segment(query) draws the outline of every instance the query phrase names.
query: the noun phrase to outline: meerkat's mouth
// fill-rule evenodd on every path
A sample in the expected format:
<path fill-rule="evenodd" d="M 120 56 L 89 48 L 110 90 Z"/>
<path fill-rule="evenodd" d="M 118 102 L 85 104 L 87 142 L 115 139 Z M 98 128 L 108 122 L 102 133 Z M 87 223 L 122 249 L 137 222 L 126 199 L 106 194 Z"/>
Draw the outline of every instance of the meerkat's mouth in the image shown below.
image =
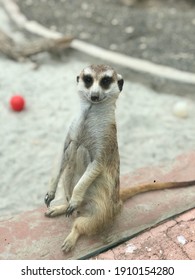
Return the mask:
<path fill-rule="evenodd" d="M 108 97 L 104 96 L 103 98 L 99 98 L 98 96 L 91 96 L 87 98 L 88 100 L 89 101 L 94 104 L 96 104 L 104 102 L 104 100 Z"/>
<path fill-rule="evenodd" d="M 91 103 L 96 104 L 101 103 L 105 101 L 106 97 L 105 97 L 101 99 L 93 99 L 95 100 L 89 99 L 89 100 Z"/>

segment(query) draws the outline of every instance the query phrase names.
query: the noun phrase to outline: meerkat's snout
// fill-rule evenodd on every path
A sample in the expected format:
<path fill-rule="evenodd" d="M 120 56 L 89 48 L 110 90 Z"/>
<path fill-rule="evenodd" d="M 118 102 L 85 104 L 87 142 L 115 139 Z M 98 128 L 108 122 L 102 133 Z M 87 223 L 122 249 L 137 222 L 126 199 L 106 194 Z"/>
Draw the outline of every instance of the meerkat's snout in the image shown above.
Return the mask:
<path fill-rule="evenodd" d="M 92 92 L 90 98 L 91 96 L 91 101 L 96 102 L 98 102 L 100 100 L 99 93 L 97 92 Z"/>

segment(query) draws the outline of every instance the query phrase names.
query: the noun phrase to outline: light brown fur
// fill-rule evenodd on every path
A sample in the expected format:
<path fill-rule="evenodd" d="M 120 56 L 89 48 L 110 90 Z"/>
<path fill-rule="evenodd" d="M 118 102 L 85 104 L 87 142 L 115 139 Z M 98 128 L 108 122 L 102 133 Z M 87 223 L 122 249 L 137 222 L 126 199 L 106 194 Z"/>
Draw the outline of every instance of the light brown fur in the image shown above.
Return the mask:
<path fill-rule="evenodd" d="M 122 77 L 114 71 L 111 67 L 104 65 L 92 65 L 83 70 L 77 79 L 78 83 L 78 91 L 81 102 L 81 109 L 78 117 L 74 120 L 69 129 L 65 142 L 59 173 L 51 182 L 50 189 L 45 198 L 45 202 L 48 207 L 54 198 L 60 177 L 63 176 L 65 196 L 67 202 L 63 205 L 49 208 L 45 214 L 49 217 L 53 217 L 62 214 L 69 216 L 74 212 L 77 214 L 71 231 L 62 245 L 62 249 L 66 252 L 74 248 L 76 242 L 80 235 L 88 235 L 95 234 L 113 222 L 116 216 L 121 211 L 122 202 L 138 193 L 156 189 L 161 189 L 195 184 L 195 181 L 191 182 L 175 183 L 156 183 L 128 188 L 129 189 L 119 190 L 120 163 L 119 158 L 117 138 L 117 131 L 115 117 L 115 104 L 123 85 Z"/>

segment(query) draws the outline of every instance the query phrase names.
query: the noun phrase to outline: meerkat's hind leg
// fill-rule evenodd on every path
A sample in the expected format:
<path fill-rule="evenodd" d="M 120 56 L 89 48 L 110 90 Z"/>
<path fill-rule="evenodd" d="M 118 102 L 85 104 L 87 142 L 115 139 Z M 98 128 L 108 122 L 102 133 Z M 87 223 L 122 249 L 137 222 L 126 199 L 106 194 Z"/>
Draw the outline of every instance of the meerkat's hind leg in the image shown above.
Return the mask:
<path fill-rule="evenodd" d="M 64 214 L 65 214 L 67 207 L 67 205 L 65 204 L 63 205 L 56 206 L 50 207 L 49 207 L 45 213 L 45 216 L 49 217 L 53 217 L 58 216 Z"/>
<path fill-rule="evenodd" d="M 83 234 L 87 234 L 90 229 L 90 225 L 92 217 L 78 217 L 75 221 L 73 225 L 73 227 L 70 233 L 64 241 L 61 248 L 62 248 L 63 251 L 67 253 L 68 252 L 72 250 L 74 248 L 78 238 L 79 238 L 79 236 Z"/>
<path fill-rule="evenodd" d="M 77 217 L 73 225 L 72 229 L 70 233 L 64 241 L 61 248 L 64 252 L 68 252 L 72 250 L 75 246 L 76 243 L 78 239 L 81 235 L 90 235 L 95 234 L 102 228 L 101 221 L 99 224 L 97 215 L 92 215 L 94 216 L 88 216 L 82 217 L 84 216 Z"/>
<path fill-rule="evenodd" d="M 66 253 L 70 251 L 74 248 L 78 238 L 79 238 L 80 234 L 78 230 L 73 227 L 73 228 L 70 233 L 64 241 L 61 247 L 64 252 Z"/>

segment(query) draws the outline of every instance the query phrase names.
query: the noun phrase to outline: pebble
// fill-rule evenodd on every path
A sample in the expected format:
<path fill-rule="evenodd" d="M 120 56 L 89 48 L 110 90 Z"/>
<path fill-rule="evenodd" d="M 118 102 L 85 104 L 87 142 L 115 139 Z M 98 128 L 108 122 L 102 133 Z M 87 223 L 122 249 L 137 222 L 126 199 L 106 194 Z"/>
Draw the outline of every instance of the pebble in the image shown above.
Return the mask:
<path fill-rule="evenodd" d="M 177 236 L 177 240 L 180 244 L 184 245 L 188 242 L 187 241 L 184 236 L 180 235 L 181 236 Z"/>
<path fill-rule="evenodd" d="M 130 26 L 129 26 L 125 28 L 125 33 L 130 34 L 134 32 L 134 27 Z"/>
<path fill-rule="evenodd" d="M 117 50 L 117 45 L 115 44 L 111 44 L 109 47 L 109 49 L 115 51 L 113 50 Z"/>
<path fill-rule="evenodd" d="M 173 114 L 178 117 L 181 118 L 187 118 L 189 115 L 189 104 L 185 101 L 178 101 L 173 107 Z"/>
<path fill-rule="evenodd" d="M 79 36 L 79 38 L 84 40 L 85 39 L 89 39 L 90 38 L 90 34 L 86 32 L 81 32 Z"/>
<path fill-rule="evenodd" d="M 138 248 L 136 246 L 130 243 L 131 244 L 127 244 L 127 249 L 124 251 L 127 253 L 132 253 Z"/>
<path fill-rule="evenodd" d="M 115 26 L 119 24 L 118 20 L 117 19 L 113 19 L 111 22 L 112 25 Z"/>
<path fill-rule="evenodd" d="M 141 50 L 145 50 L 147 48 L 147 44 L 143 43 L 142 42 L 139 46 L 139 47 Z"/>
<path fill-rule="evenodd" d="M 26 0 L 25 4 L 28 6 L 31 6 L 33 3 L 33 1 L 31 0 Z"/>
<path fill-rule="evenodd" d="M 88 10 L 89 7 L 87 3 L 86 4 L 85 2 L 81 4 L 81 5 L 82 10 L 86 10 L 84 11 Z"/>

